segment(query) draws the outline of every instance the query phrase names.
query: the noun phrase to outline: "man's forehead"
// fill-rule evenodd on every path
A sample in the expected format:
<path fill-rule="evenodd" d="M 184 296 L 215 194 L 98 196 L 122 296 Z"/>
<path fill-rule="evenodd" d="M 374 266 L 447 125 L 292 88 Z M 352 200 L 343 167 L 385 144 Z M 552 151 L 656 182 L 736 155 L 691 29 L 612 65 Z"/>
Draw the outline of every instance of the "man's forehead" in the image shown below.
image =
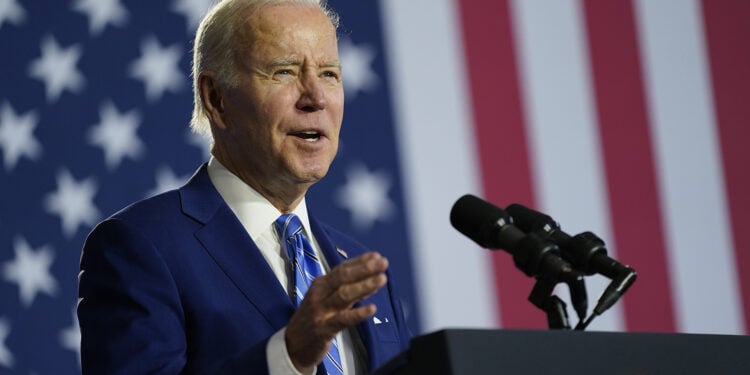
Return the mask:
<path fill-rule="evenodd" d="M 245 26 L 255 31 L 275 31 L 279 29 L 292 30 L 297 30 L 304 27 L 310 27 L 314 24 L 322 30 L 329 29 L 335 33 L 335 29 L 331 21 L 321 8 L 315 5 L 294 3 L 280 3 L 264 5 L 245 17 Z M 317 22 L 305 22 L 314 20 Z"/>
<path fill-rule="evenodd" d="M 259 52 L 273 56 L 265 56 L 272 59 L 284 58 L 289 59 L 301 58 L 299 54 L 303 53 L 305 48 L 311 49 L 321 59 L 333 61 L 338 59 L 338 41 L 335 29 L 324 12 L 315 6 L 303 5 L 284 7 L 276 6 L 261 10 L 248 17 L 239 34 L 240 38 L 239 45 L 245 45 L 253 52 Z"/>

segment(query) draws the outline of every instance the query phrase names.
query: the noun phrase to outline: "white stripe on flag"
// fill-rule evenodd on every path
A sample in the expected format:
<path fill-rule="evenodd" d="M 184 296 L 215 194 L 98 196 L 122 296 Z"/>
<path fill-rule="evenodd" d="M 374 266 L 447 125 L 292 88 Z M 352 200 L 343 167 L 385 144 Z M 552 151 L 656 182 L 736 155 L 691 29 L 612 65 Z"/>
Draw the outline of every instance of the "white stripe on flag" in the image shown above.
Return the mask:
<path fill-rule="evenodd" d="M 636 0 L 635 7 L 652 128 L 661 199 L 664 206 L 667 250 L 675 296 L 676 326 L 679 331 L 697 333 L 744 333 L 734 261 L 717 133 L 704 37 L 700 2 L 681 0 L 664 1 Z"/>
<path fill-rule="evenodd" d="M 423 313 L 421 319 L 423 330 L 429 331 L 450 326 L 477 327 L 496 326 L 499 321 L 492 284 L 492 270 L 489 254 L 471 243 L 449 225 L 449 213 L 454 201 L 464 193 L 479 193 L 478 166 L 472 134 L 472 120 L 469 107 L 457 10 L 452 0 L 421 0 L 417 1 L 387 0 L 380 3 L 388 56 L 392 96 L 406 199 L 416 276 L 417 295 Z"/>
<path fill-rule="evenodd" d="M 591 230 L 607 242 L 612 257 L 616 257 L 611 236 L 608 204 L 599 136 L 595 113 L 584 21 L 580 5 L 577 1 L 511 0 L 511 7 L 518 50 L 522 94 L 529 132 L 535 195 L 541 209 L 560 222 L 564 230 L 572 235 L 587 230 Z M 620 305 L 617 305 L 595 320 L 589 328 L 595 330 L 622 330 L 623 323 Z M 587 278 L 587 287 L 592 305 L 610 281 L 600 277 Z"/>

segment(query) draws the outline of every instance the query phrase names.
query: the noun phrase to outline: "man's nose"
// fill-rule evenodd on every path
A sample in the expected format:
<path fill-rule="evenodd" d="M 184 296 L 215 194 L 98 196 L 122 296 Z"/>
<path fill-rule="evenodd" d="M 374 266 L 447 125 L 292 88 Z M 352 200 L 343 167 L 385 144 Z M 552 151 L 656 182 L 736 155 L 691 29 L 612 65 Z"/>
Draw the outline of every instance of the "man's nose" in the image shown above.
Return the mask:
<path fill-rule="evenodd" d="M 305 74 L 301 81 L 301 93 L 296 105 L 298 109 L 308 112 L 312 112 L 324 109 L 327 104 L 326 92 L 325 92 L 321 78 L 313 74 Z"/>

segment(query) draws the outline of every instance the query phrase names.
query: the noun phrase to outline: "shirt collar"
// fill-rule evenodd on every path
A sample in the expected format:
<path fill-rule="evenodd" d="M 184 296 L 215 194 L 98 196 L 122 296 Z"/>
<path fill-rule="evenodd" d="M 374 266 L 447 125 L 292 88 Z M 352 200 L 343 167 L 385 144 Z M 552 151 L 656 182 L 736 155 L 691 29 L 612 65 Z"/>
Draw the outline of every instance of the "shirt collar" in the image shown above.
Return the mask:
<path fill-rule="evenodd" d="M 240 221 L 253 240 L 267 230 L 269 226 L 273 226 L 275 221 L 282 213 L 262 195 L 230 171 L 212 156 L 208 163 L 208 173 L 211 181 L 224 200 Z M 302 200 L 292 212 L 300 218 L 307 236 L 311 238 L 310 224 L 304 196 Z"/>

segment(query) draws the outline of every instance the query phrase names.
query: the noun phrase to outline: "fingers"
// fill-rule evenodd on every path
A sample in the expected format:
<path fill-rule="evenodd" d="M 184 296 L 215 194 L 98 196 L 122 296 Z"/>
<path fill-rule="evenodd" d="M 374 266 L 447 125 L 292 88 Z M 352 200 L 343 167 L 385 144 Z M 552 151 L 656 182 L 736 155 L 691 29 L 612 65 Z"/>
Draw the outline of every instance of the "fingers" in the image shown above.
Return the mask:
<path fill-rule="evenodd" d="M 287 349 L 293 362 L 298 369 L 318 363 L 325 354 L 334 336 L 344 328 L 355 325 L 375 314 L 376 306 L 372 304 L 351 308 L 355 303 L 364 299 L 375 293 L 388 282 L 385 273 L 388 267 L 388 259 L 375 252 L 371 252 L 349 260 L 335 267 L 326 275 L 316 278 L 308 289 L 298 309 L 287 324 L 286 339 Z"/>
<path fill-rule="evenodd" d="M 299 370 L 312 368 L 322 360 L 328 350 L 335 335 L 344 328 L 354 325 L 371 316 L 376 312 L 376 306 L 368 305 L 340 312 L 330 319 L 321 321 L 316 319 L 315 315 L 311 315 L 300 310 L 292 316 L 286 330 L 285 339 L 287 350 L 294 366 Z"/>
<path fill-rule="evenodd" d="M 367 304 L 369 305 L 362 306 L 352 309 L 345 310 L 339 313 L 335 318 L 335 325 L 341 327 L 339 330 L 344 328 L 350 326 L 357 324 L 366 319 L 374 315 L 377 309 L 374 304 Z"/>
<path fill-rule="evenodd" d="M 379 274 L 355 283 L 342 285 L 337 288 L 334 293 L 331 294 L 330 299 L 331 305 L 340 308 L 349 308 L 357 302 L 366 298 L 373 294 L 388 282 L 385 274 Z"/>
<path fill-rule="evenodd" d="M 333 269 L 329 274 L 318 278 L 311 285 L 305 297 L 317 303 L 322 303 L 334 309 L 347 309 L 357 302 L 373 294 L 388 282 L 385 273 L 388 266 L 388 260 L 377 253 L 371 252 L 350 260 L 341 264 Z"/>
<path fill-rule="evenodd" d="M 369 252 L 345 262 L 336 267 L 331 271 L 330 276 L 334 284 L 344 284 L 353 283 L 369 277 L 375 275 L 385 272 L 388 267 L 388 260 L 377 252 Z"/>

